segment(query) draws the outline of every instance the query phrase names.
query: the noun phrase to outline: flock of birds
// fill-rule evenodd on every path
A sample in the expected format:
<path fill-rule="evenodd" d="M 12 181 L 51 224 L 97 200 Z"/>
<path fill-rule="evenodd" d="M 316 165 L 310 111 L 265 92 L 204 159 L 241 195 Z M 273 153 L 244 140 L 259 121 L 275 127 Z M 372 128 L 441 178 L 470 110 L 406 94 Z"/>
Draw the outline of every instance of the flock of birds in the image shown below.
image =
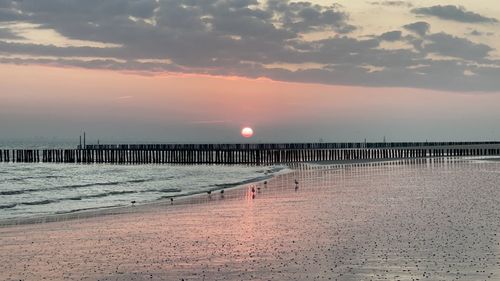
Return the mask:
<path fill-rule="evenodd" d="M 254 186 L 253 185 L 251 189 L 252 195 L 252 199 L 255 199 L 256 190 Z M 297 191 L 299 187 L 299 183 L 297 179 L 294 179 L 295 187 L 295 191 Z M 221 189 L 220 192 L 221 198 L 224 198 L 225 189 Z M 210 199 L 213 191 L 213 190 L 209 190 L 206 192 L 209 197 Z M 134 200 L 130 202 L 133 208 L 137 202 L 138 201 Z M 171 197 L 170 198 L 171 205 L 173 205 L 174 199 L 175 198 Z M 263 182 L 263 183 L 266 188 L 268 183 L 269 182 L 265 181 Z M 260 193 L 261 188 L 259 187 L 257 187 L 257 191 L 259 191 Z"/>

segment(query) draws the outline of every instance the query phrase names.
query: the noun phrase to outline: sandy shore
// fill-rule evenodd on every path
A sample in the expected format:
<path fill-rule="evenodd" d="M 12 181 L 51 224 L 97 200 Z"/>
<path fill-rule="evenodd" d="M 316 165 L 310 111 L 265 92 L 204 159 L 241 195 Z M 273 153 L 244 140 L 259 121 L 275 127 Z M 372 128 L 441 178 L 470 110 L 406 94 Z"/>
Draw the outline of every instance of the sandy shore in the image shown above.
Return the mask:
<path fill-rule="evenodd" d="M 500 280 L 500 254 L 500 163 L 476 163 L 469 161 L 419 160 L 412 161 L 359 164 L 336 170 L 333 166 L 317 166 L 278 176 L 265 185 L 260 183 L 226 191 L 223 196 L 219 193 L 188 198 L 181 202 L 155 204 L 130 208 L 125 211 L 47 223 L 0 227 L 0 263 L 2 280 L 283 280 Z M 296 178 L 299 182 L 298 188 L 293 184 Z M 252 187 L 256 191 L 253 199 Z"/>

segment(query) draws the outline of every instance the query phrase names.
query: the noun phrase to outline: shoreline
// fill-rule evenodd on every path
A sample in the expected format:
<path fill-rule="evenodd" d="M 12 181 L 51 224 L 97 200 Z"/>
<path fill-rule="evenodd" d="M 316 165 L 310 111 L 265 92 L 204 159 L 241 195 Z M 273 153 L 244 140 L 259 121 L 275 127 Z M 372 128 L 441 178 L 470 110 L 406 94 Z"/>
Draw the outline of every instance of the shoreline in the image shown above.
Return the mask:
<path fill-rule="evenodd" d="M 94 208 L 86 210 L 79 210 L 71 212 L 59 213 L 29 217 L 24 217 L 0 219 L 0 228 L 19 225 L 23 225 L 40 224 L 72 220 L 78 220 L 103 216 L 109 216 L 136 213 L 151 211 L 153 209 L 164 206 L 175 206 L 205 203 L 207 197 L 205 191 L 201 191 L 196 193 L 191 194 L 168 196 L 156 200 L 135 205 Z M 284 164 L 285 167 L 272 174 L 267 176 L 263 176 L 243 181 L 235 185 L 228 183 L 223 185 L 227 187 L 214 188 L 210 190 L 217 194 L 221 190 L 225 190 L 225 199 L 230 199 L 239 193 L 233 191 L 239 189 L 244 189 L 247 185 L 258 184 L 272 179 L 279 175 L 291 173 L 304 167 L 317 167 L 322 169 L 326 166 L 333 165 L 337 170 L 348 165 L 391 162 L 391 161 L 410 160 L 413 159 L 382 159 L 378 160 L 370 159 L 364 160 L 354 160 L 292 163 Z M 171 204 L 170 198 L 174 198 L 174 205 Z"/>
<path fill-rule="evenodd" d="M 206 197 L 206 191 L 201 191 L 196 193 L 190 194 L 167 196 L 156 200 L 133 205 L 95 208 L 91 208 L 87 210 L 79 210 L 70 212 L 49 214 L 31 217 L 24 217 L 0 219 L 0 228 L 2 228 L 19 225 L 41 224 L 55 222 L 93 218 L 103 216 L 108 216 L 146 212 L 153 208 L 164 206 L 177 206 L 194 204 L 199 203 L 202 199 Z M 280 174 L 293 172 L 288 166 L 270 175 L 261 176 L 256 178 L 245 180 L 237 184 L 229 183 L 210 189 L 214 193 L 220 192 L 220 190 L 225 190 L 225 194 L 229 193 L 233 190 L 242 188 L 247 185 L 256 184 L 269 180 Z M 170 198 L 174 198 L 174 205 L 171 204 Z"/>
<path fill-rule="evenodd" d="M 225 190 L 224 199 L 228 200 L 240 197 L 243 189 L 250 185 L 260 185 L 265 181 L 271 180 L 281 175 L 286 174 L 293 173 L 301 169 L 329 169 L 325 166 L 332 166 L 331 169 L 341 169 L 350 166 L 381 163 L 381 165 L 395 162 L 408 163 L 413 163 L 430 160 L 443 159 L 479 160 L 497 162 L 500 158 L 479 156 L 475 157 L 465 156 L 461 157 L 455 156 L 449 157 L 406 158 L 392 159 L 378 159 L 331 161 L 291 163 L 284 164 L 285 167 L 270 175 L 242 181 L 243 182 L 234 185 L 231 183 L 223 184 L 219 187 L 209 189 L 215 194 L 207 200 L 207 193 L 203 191 L 191 194 L 168 196 L 152 201 L 134 205 L 96 208 L 83 210 L 30 217 L 25 217 L 0 219 L 0 228 L 19 225 L 41 224 L 46 223 L 74 220 L 78 220 L 103 216 L 109 216 L 136 213 L 141 213 L 150 212 L 161 207 L 170 207 L 206 203 L 212 201 L 217 201 L 220 190 Z M 170 198 L 174 198 L 173 204 L 171 204 Z"/>

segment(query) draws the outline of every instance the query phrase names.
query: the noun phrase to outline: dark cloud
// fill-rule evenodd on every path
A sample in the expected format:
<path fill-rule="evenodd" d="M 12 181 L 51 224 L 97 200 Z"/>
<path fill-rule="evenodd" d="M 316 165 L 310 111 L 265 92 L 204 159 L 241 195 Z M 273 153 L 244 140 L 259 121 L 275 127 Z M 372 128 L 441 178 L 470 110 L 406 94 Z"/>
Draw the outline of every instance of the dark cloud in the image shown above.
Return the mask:
<path fill-rule="evenodd" d="M 457 37 L 444 33 L 438 33 L 436 34 L 431 34 L 426 38 L 432 42 L 424 46 L 424 50 L 429 53 L 434 53 L 439 54 L 444 56 L 448 56 L 470 60 L 478 60 L 486 58 L 493 49 L 486 45 L 482 44 L 478 44 L 466 39 Z"/>
<path fill-rule="evenodd" d="M 489 56 L 489 53 L 494 50 L 494 49 L 487 45 L 473 42 L 465 38 L 455 36 L 442 32 L 441 33 L 429 34 L 430 26 L 427 22 L 418 22 L 410 24 L 404 26 L 405 29 L 412 31 L 419 35 L 419 37 L 415 37 L 410 35 L 402 39 L 406 41 L 414 46 L 415 50 L 424 55 L 431 54 L 435 54 L 447 57 L 452 57 L 467 60 L 482 60 Z"/>
<path fill-rule="evenodd" d="M 430 28 L 430 24 L 429 24 L 426 22 L 421 21 L 419 22 L 412 23 L 404 26 L 403 27 L 408 30 L 414 32 L 419 35 L 422 36 L 426 35 L 429 32 Z"/>
<path fill-rule="evenodd" d="M 396 41 L 400 40 L 402 36 L 402 32 L 400 31 L 392 31 L 384 33 L 380 36 L 380 39 L 387 41 Z"/>
<path fill-rule="evenodd" d="M 492 36 L 495 34 L 492 32 L 483 32 L 476 30 L 472 30 L 472 31 L 468 33 L 468 35 L 477 36 Z"/>
<path fill-rule="evenodd" d="M 412 12 L 416 14 L 433 16 L 437 17 L 441 19 L 467 23 L 495 23 L 499 21 L 496 19 L 483 16 L 474 12 L 468 11 L 463 7 L 456 6 L 452 5 L 444 5 L 446 6 L 439 5 L 434 6 L 418 8 L 413 9 Z"/>
<path fill-rule="evenodd" d="M 347 13 L 340 10 L 338 6 L 323 6 L 306 2 L 290 2 L 279 0 L 270 0 L 267 4 L 269 9 L 277 14 L 286 27 L 296 32 L 305 32 L 329 29 L 342 33 L 347 33 L 354 30 L 355 27 L 346 23 L 348 17 Z"/>
<path fill-rule="evenodd" d="M 21 65 L 31 64 L 40 65 L 48 65 L 62 67 L 76 67 L 90 69 L 100 69 L 124 71 L 131 71 L 146 74 L 151 74 L 157 72 L 163 72 L 167 71 L 174 72 L 183 72 L 182 68 L 180 68 L 174 65 L 162 63 L 153 63 L 134 61 L 122 62 L 111 59 L 100 59 L 86 60 L 84 61 L 76 59 L 60 58 L 16 58 L 0 58 L 0 63 L 16 64 Z"/>
<path fill-rule="evenodd" d="M 473 36 L 482 36 L 483 34 L 482 32 L 475 30 L 474 30 L 469 33 L 469 34 Z"/>
<path fill-rule="evenodd" d="M 319 5 L 306 2 L 292 2 L 280 0 L 272 0 L 262 3 L 255 0 L 102 0 L 24 0 L 15 2 L 0 0 L 0 9 L 9 11 L 21 21 L 52 29 L 70 39 L 85 40 L 114 44 L 109 47 L 66 47 L 20 42 L 7 42 L 0 37 L 0 63 L 39 64 L 137 72 L 152 74 L 165 71 L 217 75 L 235 75 L 253 78 L 265 77 L 277 80 L 313 83 L 391 87 L 411 87 L 466 91 L 479 90 L 489 91 L 500 88 L 499 71 L 500 62 L 489 59 L 492 47 L 445 33 L 432 34 L 428 23 L 418 22 L 403 26 L 412 33 L 404 35 L 398 30 L 356 39 L 350 32 L 355 29 L 346 10 L 337 5 Z M 382 49 L 381 41 L 409 43 L 414 49 Z M 323 39 L 310 39 L 307 35 L 314 32 L 324 34 Z M 16 35 L 10 30 L 4 30 L 3 39 Z M 291 70 L 287 65 L 297 65 L 296 70 Z M 463 75 L 467 72 L 476 75 Z"/>
<path fill-rule="evenodd" d="M 65 57 L 113 57 L 122 59 L 123 58 L 129 57 L 124 48 L 108 48 L 86 47 L 60 47 L 52 45 L 46 45 L 11 42 L 6 42 L 0 41 L 0 53 L 13 54 L 18 54 L 42 56 Z"/>

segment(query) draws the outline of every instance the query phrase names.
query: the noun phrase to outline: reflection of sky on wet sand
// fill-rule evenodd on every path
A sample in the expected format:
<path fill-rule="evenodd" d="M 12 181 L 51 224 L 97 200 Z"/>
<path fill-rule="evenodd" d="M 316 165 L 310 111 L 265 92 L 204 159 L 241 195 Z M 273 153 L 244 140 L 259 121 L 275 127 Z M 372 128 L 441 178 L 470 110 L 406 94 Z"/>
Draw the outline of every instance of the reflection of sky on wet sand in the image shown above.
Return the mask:
<path fill-rule="evenodd" d="M 52 279 L 97 280 L 248 280 L 469 280 L 497 279 L 500 275 L 498 270 L 500 197 L 500 163 L 437 159 L 350 165 L 342 168 L 335 165 L 320 167 L 302 166 L 298 171 L 276 177 L 268 182 L 249 185 L 241 189 L 226 190 L 223 199 L 219 192 L 193 198 L 183 203 L 177 201 L 171 206 L 136 208 L 129 214 L 6 228 L 0 229 L 0 250 L 2 254 L 0 261 L 8 270 L 5 277 L 15 279 L 39 279 L 43 276 Z M 297 191 L 294 180 L 299 182 Z"/>

